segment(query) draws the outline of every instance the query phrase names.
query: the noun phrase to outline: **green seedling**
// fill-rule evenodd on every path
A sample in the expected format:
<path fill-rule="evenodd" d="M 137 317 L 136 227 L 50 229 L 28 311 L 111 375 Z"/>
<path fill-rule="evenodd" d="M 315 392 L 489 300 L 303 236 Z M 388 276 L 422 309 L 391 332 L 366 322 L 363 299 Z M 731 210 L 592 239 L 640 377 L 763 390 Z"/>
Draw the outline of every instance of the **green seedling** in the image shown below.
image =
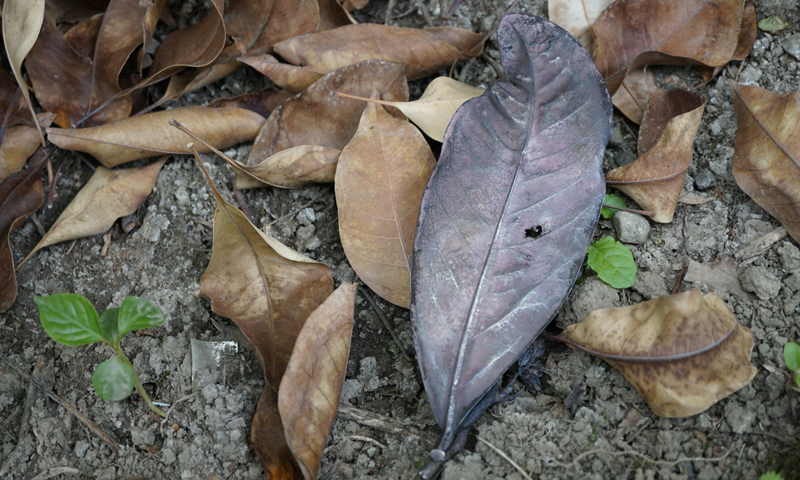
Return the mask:
<path fill-rule="evenodd" d="M 787 342 L 784 347 L 784 358 L 787 368 L 793 372 L 793 376 L 799 388 L 800 386 L 800 345 L 793 342 Z"/>
<path fill-rule="evenodd" d="M 637 268 L 631 250 L 626 246 L 610 237 L 605 237 L 589 245 L 587 263 L 590 268 L 596 272 L 601 280 L 615 288 L 622 289 L 631 287 L 635 283 Z"/>
<path fill-rule="evenodd" d="M 783 477 L 775 472 L 774 471 L 770 471 L 765 473 L 760 476 L 759 480 L 783 480 Z"/>
<path fill-rule="evenodd" d="M 75 346 L 102 342 L 110 346 L 116 355 L 112 358 L 101 363 L 96 367 L 92 380 L 96 392 L 102 399 L 113 402 L 124 399 L 131 395 L 134 386 L 150 408 L 160 416 L 167 416 L 164 412 L 154 405 L 144 388 L 130 361 L 121 350 L 120 345 L 122 338 L 131 331 L 154 327 L 165 323 L 165 314 L 158 306 L 147 300 L 136 297 L 126 297 L 120 307 L 108 309 L 99 315 L 91 303 L 81 295 L 65 293 L 33 298 L 38 307 L 42 326 L 50 338 L 57 342 L 70 346 Z"/>
<path fill-rule="evenodd" d="M 613 194 L 605 194 L 603 201 L 603 205 L 615 206 L 623 208 L 627 207 L 624 200 L 618 196 Z M 602 218 L 607 219 L 611 219 L 618 210 L 608 207 L 604 206 L 601 210 L 601 214 Z"/>

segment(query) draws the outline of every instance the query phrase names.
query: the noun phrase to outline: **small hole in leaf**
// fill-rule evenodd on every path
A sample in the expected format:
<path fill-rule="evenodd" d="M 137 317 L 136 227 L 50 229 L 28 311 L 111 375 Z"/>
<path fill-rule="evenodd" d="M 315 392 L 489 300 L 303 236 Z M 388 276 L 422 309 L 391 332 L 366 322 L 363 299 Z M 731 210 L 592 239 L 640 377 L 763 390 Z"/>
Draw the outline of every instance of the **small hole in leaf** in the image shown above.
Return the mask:
<path fill-rule="evenodd" d="M 543 230 L 542 226 L 538 225 L 532 227 L 525 230 L 525 234 L 527 238 L 537 238 L 541 235 Z"/>

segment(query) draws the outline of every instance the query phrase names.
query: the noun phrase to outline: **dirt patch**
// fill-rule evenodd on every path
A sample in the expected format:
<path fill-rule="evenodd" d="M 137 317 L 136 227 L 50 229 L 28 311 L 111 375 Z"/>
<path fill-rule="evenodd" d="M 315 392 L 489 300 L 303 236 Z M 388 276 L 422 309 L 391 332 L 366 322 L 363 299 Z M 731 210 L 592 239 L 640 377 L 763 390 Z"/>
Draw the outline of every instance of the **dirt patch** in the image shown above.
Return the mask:
<path fill-rule="evenodd" d="M 28 479 L 66 467 L 56 478 L 263 478 L 249 440 L 249 427 L 263 379 L 258 362 L 234 324 L 211 313 L 207 302 L 197 297 L 199 279 L 209 261 L 214 198 L 192 157 L 176 157 L 165 166 L 155 190 L 138 212 L 141 226 L 131 234 L 117 233 L 104 256 L 100 236 L 46 247 L 19 271 L 20 294 L 14 306 L 0 317 L 0 350 L 83 413 L 123 446 L 120 455 L 5 364 L 0 363 L 0 479 Z M 797 437 L 800 394 L 789 390 L 782 357 L 782 344 L 800 339 L 800 251 L 787 237 L 747 264 L 753 297 L 727 293 L 721 296 L 756 338 L 753 361 L 760 371 L 751 384 L 699 415 L 684 419 L 658 419 L 624 378 L 604 362 L 551 343 L 545 356 L 544 394 L 524 394 L 509 404 L 494 407 L 478 421 L 465 451 L 445 467 L 442 479 L 521 479 L 525 478 L 494 446 L 533 478 L 752 479 L 769 469 L 800 465 Z M 708 101 L 684 190 L 715 198 L 703 205 L 679 207 L 673 224 L 653 224 L 644 245 L 630 245 L 640 270 L 638 284 L 620 292 L 586 274 L 553 324 L 561 327 L 579 321 L 591 309 L 632 304 L 673 290 L 683 258 L 682 218 L 685 222 L 687 259 L 713 266 L 780 225 L 735 186 L 730 168 L 737 123 L 726 81 L 727 77 L 782 93 L 800 90 L 800 59 L 786 53 L 791 36 L 800 30 L 800 14 L 794 1 L 766 0 L 756 3 L 759 18 L 778 14 L 791 25 L 775 36 L 760 32 L 751 56 L 726 68 L 703 92 Z M 389 433 L 340 412 L 325 450 L 320 479 L 411 479 L 439 435 L 415 363 L 404 359 L 401 350 L 414 355 L 408 311 L 376 300 L 401 342 L 397 346 L 369 301 L 358 295 L 351 356 L 342 404 L 394 421 L 406 434 Z M 39 323 L 32 296 L 72 291 L 87 296 L 99 310 L 118 305 L 126 295 L 140 295 L 160 305 L 169 318 L 163 327 L 127 337 L 122 346 L 146 381 L 159 384 L 155 400 L 175 405 L 164 423 L 135 398 L 113 404 L 97 399 L 90 382 L 94 366 L 111 354 L 105 346 L 65 347 L 48 340 Z M 270 225 L 277 239 L 330 266 L 337 282 L 357 280 L 339 243 L 333 188 L 325 185 L 290 190 L 262 189 L 243 192 L 258 225 Z M 58 186 L 59 199 L 52 209 L 42 209 L 11 236 L 17 262 L 40 240 L 38 225 L 48 228 L 92 172 L 66 153 L 68 159 Z M 191 340 L 237 342 L 238 352 L 212 376 L 193 380 Z M 258 90 L 269 83 L 248 68 L 175 103 L 203 105 L 212 99 Z M 509 2 L 498 0 L 463 0 L 449 24 L 485 32 L 499 19 Z M 607 168 L 612 168 L 636 151 L 635 126 L 615 116 L 615 133 L 605 158 Z M 455 66 L 455 76 L 473 85 L 487 86 L 497 78 L 493 67 L 481 58 Z M 237 204 L 230 189 L 233 173 L 227 165 L 205 154 L 206 167 L 228 201 Z M 664 86 L 693 86 L 701 81 L 691 68 L 658 69 L 658 79 Z M 427 24 L 413 2 L 399 0 L 393 9 L 396 24 L 421 28 Z M 373 0 L 356 18 L 381 23 L 387 1 Z M 518 11 L 546 16 L 545 0 L 522 1 Z M 228 156 L 245 160 L 249 144 L 227 150 Z M 602 220 L 596 235 L 614 235 L 613 223 Z M 488 57 L 499 60 L 495 39 L 486 44 Z M 437 19 L 439 0 L 422 2 Z M 412 83 L 412 95 L 419 95 L 429 79 Z M 680 289 L 700 288 L 711 291 L 707 285 L 685 282 Z M 202 5 L 186 3 L 201 13 Z"/>

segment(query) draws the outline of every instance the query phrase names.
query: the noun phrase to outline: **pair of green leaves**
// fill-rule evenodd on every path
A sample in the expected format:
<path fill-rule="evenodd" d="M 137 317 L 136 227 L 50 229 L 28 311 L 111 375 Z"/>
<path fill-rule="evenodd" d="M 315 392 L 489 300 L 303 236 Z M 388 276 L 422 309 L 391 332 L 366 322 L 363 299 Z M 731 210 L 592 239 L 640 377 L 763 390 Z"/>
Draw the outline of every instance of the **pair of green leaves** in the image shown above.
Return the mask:
<path fill-rule="evenodd" d="M 132 392 L 136 382 L 136 376 L 130 361 L 121 353 L 120 344 L 123 337 L 131 331 L 154 327 L 164 323 L 165 315 L 158 306 L 147 300 L 136 297 L 126 297 L 119 308 L 110 308 L 99 315 L 91 303 L 86 298 L 75 294 L 65 293 L 42 297 L 33 297 L 38 307 L 42 326 L 49 337 L 55 341 L 66 345 L 73 346 L 102 342 L 112 347 L 117 354 L 114 358 L 104 361 L 96 367 L 92 380 L 95 390 L 100 397 L 108 401 L 118 401 L 128 397 Z"/>
<path fill-rule="evenodd" d="M 799 388 L 800 386 L 800 345 L 793 342 L 789 342 L 784 345 L 784 357 L 785 363 L 788 369 L 794 372 L 794 376 Z"/>
<path fill-rule="evenodd" d="M 587 262 L 590 268 L 596 272 L 601 280 L 613 287 L 622 289 L 631 287 L 635 282 L 637 268 L 630 249 L 626 246 L 610 237 L 605 237 L 589 245 Z M 603 205 L 626 207 L 624 200 L 618 196 L 611 194 L 605 194 L 603 201 Z M 611 219 L 618 210 L 604 206 L 601 210 L 601 217 L 605 219 Z"/>

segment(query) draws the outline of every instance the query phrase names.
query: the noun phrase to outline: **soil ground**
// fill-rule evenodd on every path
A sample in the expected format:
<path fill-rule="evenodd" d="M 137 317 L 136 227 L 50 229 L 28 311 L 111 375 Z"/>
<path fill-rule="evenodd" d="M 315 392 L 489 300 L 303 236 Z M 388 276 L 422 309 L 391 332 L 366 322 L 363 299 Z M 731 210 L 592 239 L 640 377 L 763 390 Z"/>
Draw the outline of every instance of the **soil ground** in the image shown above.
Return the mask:
<path fill-rule="evenodd" d="M 18 272 L 20 291 L 16 303 L 0 317 L 0 350 L 84 414 L 124 447 L 116 455 L 93 433 L 6 364 L 0 362 L 0 479 L 63 478 L 241 479 L 264 477 L 249 441 L 249 427 L 263 380 L 260 368 L 246 341 L 230 321 L 212 314 L 207 302 L 196 296 L 199 279 L 209 261 L 214 198 L 192 157 L 177 157 L 166 163 L 154 191 L 137 213 L 140 226 L 129 235 L 116 230 L 105 254 L 101 235 L 44 248 Z M 800 340 L 800 249 L 786 237 L 743 265 L 760 281 L 781 284 L 767 299 L 733 293 L 721 294 L 740 322 L 753 331 L 756 343 L 751 361 L 760 369 L 752 383 L 699 415 L 681 419 L 657 418 L 627 381 L 605 362 L 558 345 L 547 344 L 543 394 L 524 393 L 511 403 L 493 407 L 476 423 L 466 450 L 445 466 L 442 479 L 524 479 L 510 460 L 534 479 L 754 479 L 769 469 L 784 469 L 785 478 L 800 478 L 799 393 L 790 389 L 781 353 L 784 342 Z M 800 58 L 792 56 L 789 43 L 800 30 L 800 12 L 794 0 L 756 0 L 758 18 L 779 14 L 790 26 L 773 36 L 761 31 L 752 53 L 744 62 L 734 62 L 701 91 L 708 99 L 684 190 L 714 198 L 706 204 L 680 206 L 673 224 L 654 224 L 645 244 L 631 246 L 639 268 L 639 280 L 632 289 L 614 290 L 585 272 L 551 330 L 576 322 L 592 309 L 631 304 L 666 294 L 675 286 L 683 256 L 683 229 L 686 235 L 685 258 L 714 267 L 722 265 L 745 245 L 779 227 L 779 223 L 741 192 L 730 175 L 736 124 L 727 78 L 783 93 L 800 90 Z M 326 447 L 320 473 L 322 479 L 411 479 L 434 444 L 438 431 L 422 386 L 416 362 L 405 359 L 401 349 L 414 357 L 408 311 L 376 300 L 403 345 L 396 345 L 370 303 L 359 294 L 349 368 L 340 412 Z M 65 292 L 84 294 L 99 310 L 118 305 L 126 295 L 140 295 L 159 304 L 169 319 L 163 327 L 128 336 L 122 345 L 145 380 L 158 383 L 155 400 L 175 405 L 164 423 L 134 397 L 114 404 L 99 400 L 90 384 L 93 368 L 112 353 L 104 346 L 66 347 L 53 343 L 42 331 L 32 296 Z M 263 188 L 243 194 L 259 226 L 269 224 L 279 240 L 332 268 L 337 282 L 357 280 L 339 243 L 333 187 L 322 185 L 290 190 Z M 67 163 L 57 185 L 59 197 L 52 209 L 42 208 L 10 237 L 18 263 L 34 245 L 93 172 L 66 152 Z M 213 99 L 261 89 L 270 83 L 248 68 L 171 105 L 204 104 Z M 486 32 L 506 10 L 509 0 L 463 0 L 450 25 Z M 233 341 L 238 348 L 207 376 L 193 375 L 192 342 L 198 352 L 209 345 L 199 342 Z M 636 126 L 616 115 L 614 136 L 606 154 L 606 168 L 612 168 L 636 151 Z M 489 62 L 482 58 L 455 66 L 455 76 L 473 85 L 487 86 L 498 76 Z M 701 80 L 692 68 L 657 68 L 658 82 L 667 87 L 691 87 Z M 419 27 L 427 25 L 413 1 L 395 1 L 392 24 Z M 230 189 L 233 173 L 223 162 L 205 154 L 207 168 L 230 202 L 236 204 Z M 387 1 L 375 0 L 355 16 L 362 21 L 383 22 Z M 521 1 L 517 11 L 547 16 L 545 0 Z M 404 433 L 388 433 L 352 412 L 399 425 Z M 187 1 L 183 11 L 203 15 L 203 3 Z M 597 237 L 615 234 L 610 222 L 602 221 L 596 232 Z M 684 281 L 680 289 L 716 290 L 714 286 Z M 439 18 L 439 0 L 424 1 L 435 20 Z M 714 186 L 694 181 L 705 169 L 713 176 Z M 244 160 L 249 144 L 225 152 Z M 495 38 L 487 43 L 487 55 L 499 59 Z M 412 95 L 418 96 L 429 79 L 412 83 Z"/>

